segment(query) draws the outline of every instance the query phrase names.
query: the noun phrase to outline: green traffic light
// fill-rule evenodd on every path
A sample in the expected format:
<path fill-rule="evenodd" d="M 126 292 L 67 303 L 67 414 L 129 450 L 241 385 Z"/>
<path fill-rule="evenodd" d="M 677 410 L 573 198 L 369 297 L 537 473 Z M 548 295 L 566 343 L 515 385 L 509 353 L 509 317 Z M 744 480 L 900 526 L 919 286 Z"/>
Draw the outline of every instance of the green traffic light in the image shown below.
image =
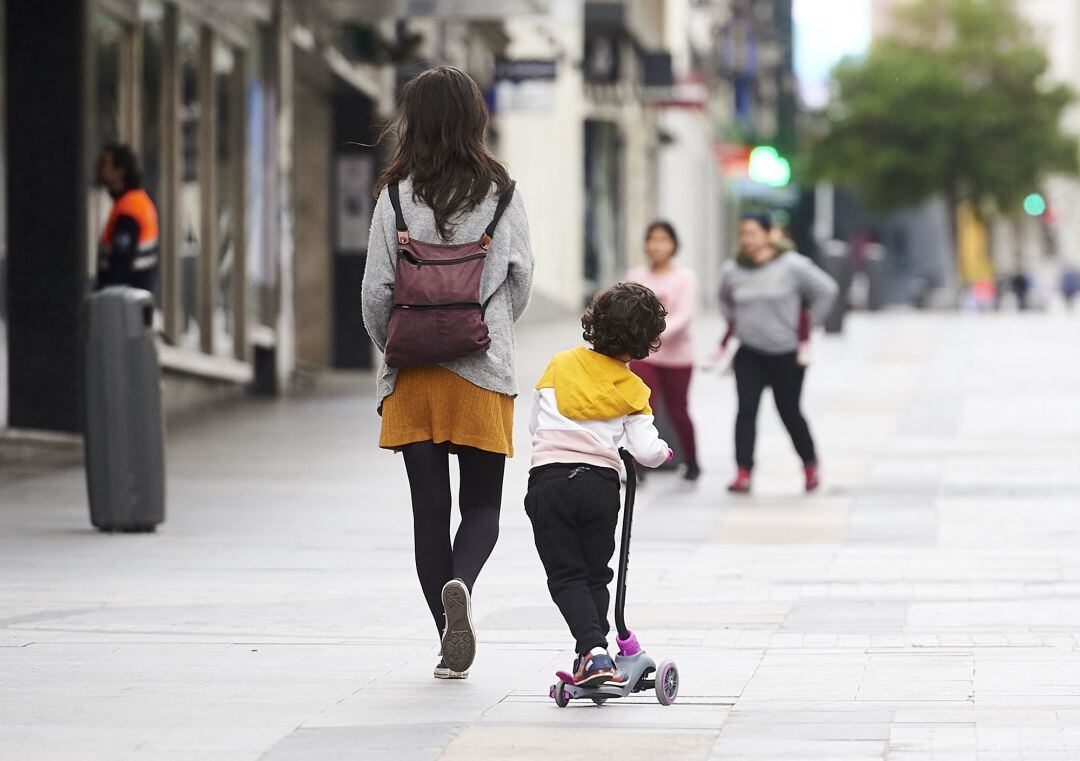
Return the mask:
<path fill-rule="evenodd" d="M 1045 213 L 1047 207 L 1047 203 L 1042 195 L 1038 193 L 1032 193 L 1027 196 L 1023 202 L 1024 211 L 1030 216 L 1037 217 Z"/>
<path fill-rule="evenodd" d="M 750 178 L 756 182 L 773 187 L 785 187 L 791 180 L 791 170 L 789 162 L 779 154 L 773 146 L 760 146 L 753 149 L 750 154 L 749 171 Z"/>

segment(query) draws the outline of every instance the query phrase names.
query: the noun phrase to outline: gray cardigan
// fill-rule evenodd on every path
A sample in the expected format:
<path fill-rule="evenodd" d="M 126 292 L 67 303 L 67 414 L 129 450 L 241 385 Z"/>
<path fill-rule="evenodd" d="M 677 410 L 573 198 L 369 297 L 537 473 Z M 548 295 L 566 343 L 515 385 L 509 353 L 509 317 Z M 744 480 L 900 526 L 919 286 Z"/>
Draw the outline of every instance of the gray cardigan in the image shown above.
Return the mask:
<path fill-rule="evenodd" d="M 734 322 L 734 334 L 742 344 L 767 354 L 780 354 L 797 351 L 799 310 L 805 304 L 810 311 L 813 324 L 817 325 L 824 321 L 837 295 L 838 287 L 834 280 L 808 258 L 790 250 L 759 266 L 747 266 L 728 259 L 721 270 L 721 312 L 729 323 Z"/>
<path fill-rule="evenodd" d="M 485 317 L 491 339 L 490 348 L 442 365 L 475 385 L 503 394 L 517 395 L 513 325 L 522 315 L 531 296 L 534 265 L 523 198 L 519 187 L 497 227 L 485 264 L 481 285 L 481 302 L 488 302 Z M 394 211 L 385 188 L 379 196 L 373 215 L 362 292 L 362 311 L 367 332 L 380 350 L 384 350 L 389 320 L 393 304 L 394 274 L 397 247 Z M 399 183 L 400 205 L 411 237 L 419 241 L 461 243 L 479 239 L 494 215 L 497 199 L 493 192 L 473 210 L 457 218 L 449 242 L 439 237 L 431 209 L 414 200 L 410 180 Z M 383 363 L 378 374 L 378 404 L 393 391 L 397 372 Z"/>

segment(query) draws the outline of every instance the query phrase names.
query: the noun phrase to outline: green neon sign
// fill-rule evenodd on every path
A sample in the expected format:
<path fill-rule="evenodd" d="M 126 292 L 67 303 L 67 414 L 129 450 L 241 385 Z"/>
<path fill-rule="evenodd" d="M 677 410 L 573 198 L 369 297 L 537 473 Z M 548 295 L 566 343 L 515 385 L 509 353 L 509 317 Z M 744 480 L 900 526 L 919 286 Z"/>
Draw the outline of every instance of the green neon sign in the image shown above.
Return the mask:
<path fill-rule="evenodd" d="M 1032 193 L 1027 196 L 1023 202 L 1024 211 L 1030 216 L 1037 217 L 1045 213 L 1047 206 L 1045 198 L 1040 193 Z"/>
<path fill-rule="evenodd" d="M 749 177 L 756 182 L 772 187 L 780 188 L 789 184 L 791 177 L 791 170 L 789 162 L 779 154 L 773 146 L 760 146 L 753 149 L 750 154 L 749 169 Z"/>

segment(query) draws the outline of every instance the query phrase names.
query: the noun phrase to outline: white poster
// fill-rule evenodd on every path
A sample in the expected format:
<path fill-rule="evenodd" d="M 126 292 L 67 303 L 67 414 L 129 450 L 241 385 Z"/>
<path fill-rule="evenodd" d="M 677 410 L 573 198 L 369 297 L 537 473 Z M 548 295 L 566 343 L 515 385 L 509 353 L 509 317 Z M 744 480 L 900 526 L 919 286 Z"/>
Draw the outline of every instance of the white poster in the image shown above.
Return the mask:
<path fill-rule="evenodd" d="M 359 254 L 366 250 L 373 208 L 372 193 L 375 167 L 374 156 L 367 153 L 351 153 L 338 156 L 336 160 L 337 200 L 337 232 L 335 248 L 338 254 Z"/>

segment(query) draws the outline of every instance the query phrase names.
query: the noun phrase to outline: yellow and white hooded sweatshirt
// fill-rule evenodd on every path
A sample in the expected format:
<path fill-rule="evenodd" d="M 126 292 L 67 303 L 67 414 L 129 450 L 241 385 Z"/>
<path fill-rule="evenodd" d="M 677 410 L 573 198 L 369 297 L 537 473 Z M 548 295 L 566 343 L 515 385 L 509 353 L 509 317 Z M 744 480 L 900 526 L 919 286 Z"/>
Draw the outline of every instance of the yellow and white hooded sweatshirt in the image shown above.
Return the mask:
<path fill-rule="evenodd" d="M 555 354 L 535 388 L 530 423 L 533 447 L 532 467 L 556 463 L 579 463 L 612 468 L 621 473 L 622 465 L 618 452 L 620 445 L 626 448 L 642 466 L 655 467 L 665 462 L 671 453 L 668 445 L 659 437 L 649 404 L 650 390 L 622 361 L 583 347 Z"/>

